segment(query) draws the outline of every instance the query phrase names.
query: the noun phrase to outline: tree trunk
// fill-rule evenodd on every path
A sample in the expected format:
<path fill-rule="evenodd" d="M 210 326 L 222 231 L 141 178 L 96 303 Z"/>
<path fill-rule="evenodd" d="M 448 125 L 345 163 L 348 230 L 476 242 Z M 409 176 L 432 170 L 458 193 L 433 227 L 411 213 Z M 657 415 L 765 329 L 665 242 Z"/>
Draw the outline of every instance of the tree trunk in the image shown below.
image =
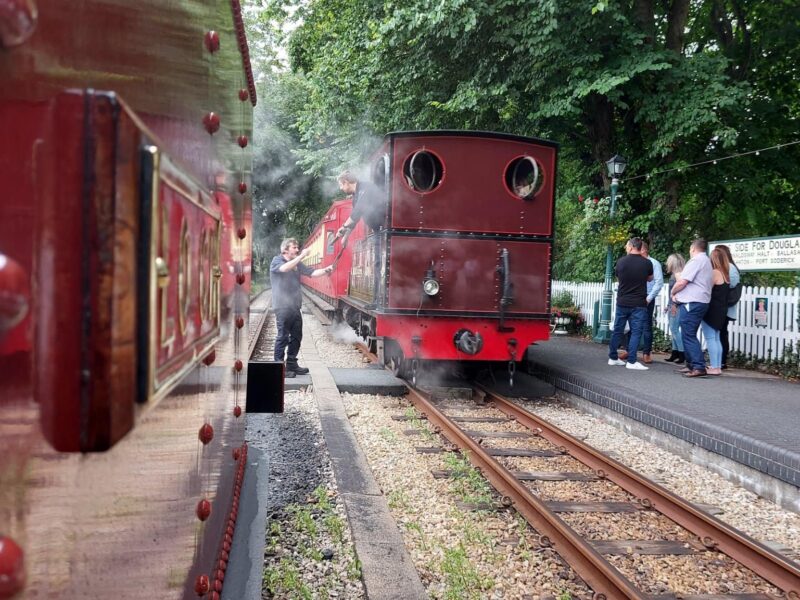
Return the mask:
<path fill-rule="evenodd" d="M 602 165 L 614 154 L 612 150 L 613 124 L 613 108 L 606 96 L 593 93 L 587 99 L 586 121 L 587 133 L 593 158 Z M 608 183 L 607 176 L 605 168 L 601 168 L 603 183 Z"/>
<path fill-rule="evenodd" d="M 633 12 L 635 21 L 645 36 L 645 42 L 650 45 L 654 44 L 655 36 L 655 28 L 653 0 L 634 0 Z"/>
<path fill-rule="evenodd" d="M 682 54 L 684 35 L 689 13 L 690 0 L 673 0 L 668 16 L 668 25 L 666 37 L 666 48 L 680 54 Z"/>

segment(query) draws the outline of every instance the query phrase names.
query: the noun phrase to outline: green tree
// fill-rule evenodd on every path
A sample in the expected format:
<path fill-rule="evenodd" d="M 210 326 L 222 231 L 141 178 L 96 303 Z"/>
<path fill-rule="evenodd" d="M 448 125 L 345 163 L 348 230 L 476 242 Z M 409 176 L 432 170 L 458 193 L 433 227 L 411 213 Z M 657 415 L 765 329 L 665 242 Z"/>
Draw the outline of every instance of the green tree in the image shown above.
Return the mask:
<path fill-rule="evenodd" d="M 272 4 L 272 11 L 295 25 L 287 37 L 291 72 L 278 77 L 303 79 L 303 102 L 292 106 L 290 120 L 300 145 L 295 152 L 304 171 L 326 176 L 374 146 L 374 137 L 388 131 L 441 128 L 496 130 L 553 139 L 561 143 L 555 274 L 560 277 L 600 280 L 605 240 L 588 237 L 576 224 L 577 196 L 608 187 L 604 161 L 617 152 L 630 160 L 621 191 L 630 211 L 629 232 L 647 236 L 657 257 L 686 247 L 693 236 L 716 238 L 796 232 L 800 226 L 800 176 L 797 171 L 798 146 L 692 168 L 686 166 L 800 138 L 797 119 L 800 108 L 800 6 L 788 0 L 765 2 L 749 0 L 626 0 L 595 2 L 584 0 L 405 0 L 308 0 L 293 6 Z"/>

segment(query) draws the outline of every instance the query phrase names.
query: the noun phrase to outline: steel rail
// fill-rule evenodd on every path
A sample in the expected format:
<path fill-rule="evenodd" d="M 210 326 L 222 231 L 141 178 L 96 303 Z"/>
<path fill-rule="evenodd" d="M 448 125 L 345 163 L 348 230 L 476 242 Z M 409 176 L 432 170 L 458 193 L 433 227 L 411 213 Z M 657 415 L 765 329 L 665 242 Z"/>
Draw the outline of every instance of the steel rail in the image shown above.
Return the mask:
<path fill-rule="evenodd" d="M 247 353 L 248 359 L 252 358 L 254 350 L 263 329 L 263 327 L 266 322 L 269 311 L 270 313 L 271 297 L 271 290 L 264 290 L 249 303 L 251 304 L 263 296 L 261 295 L 270 294 L 270 298 L 256 325 L 255 330 L 248 343 L 248 351 Z"/>
<path fill-rule="evenodd" d="M 380 362 L 378 355 L 372 353 L 366 343 L 362 342 L 355 342 L 354 344 L 357 348 L 365 357 L 369 359 L 370 363 L 377 364 Z"/>
<path fill-rule="evenodd" d="M 638 474 L 626 466 L 574 438 L 548 422 L 526 411 L 514 403 L 479 384 L 473 384 L 487 394 L 487 400 L 493 401 L 498 409 L 555 445 L 565 448 L 568 454 L 637 498 L 644 507 L 654 509 L 699 537 L 704 546 L 718 550 L 754 572 L 780 589 L 792 600 L 800 600 L 800 566 L 715 517 L 703 511 L 661 486 Z"/>
<path fill-rule="evenodd" d="M 513 505 L 540 534 L 540 544 L 544 547 L 552 547 L 577 573 L 593 590 L 595 600 L 628 599 L 645 599 L 650 597 L 636 589 L 625 577 L 586 541 L 573 530 L 497 461 L 489 455 L 483 447 L 465 433 L 415 389 L 409 386 L 409 394 L 417 409 L 454 444 L 466 451 L 469 459 L 504 497 L 503 504 L 509 506 Z"/>

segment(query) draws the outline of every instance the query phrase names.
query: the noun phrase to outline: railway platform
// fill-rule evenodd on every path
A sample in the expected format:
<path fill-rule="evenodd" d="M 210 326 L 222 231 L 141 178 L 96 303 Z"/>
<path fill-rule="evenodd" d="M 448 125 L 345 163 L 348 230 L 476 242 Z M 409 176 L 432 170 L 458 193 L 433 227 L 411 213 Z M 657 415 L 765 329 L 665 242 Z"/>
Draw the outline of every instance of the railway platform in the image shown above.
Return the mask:
<path fill-rule="evenodd" d="M 607 346 L 580 339 L 559 337 L 529 348 L 527 368 L 531 374 L 551 384 L 590 412 L 600 413 L 635 434 L 665 446 L 696 462 L 704 465 L 760 495 L 796 512 L 800 509 L 800 385 L 752 371 L 730 369 L 721 376 L 689 379 L 676 374 L 677 366 L 664 361 L 665 355 L 655 354 L 649 371 L 634 371 L 607 365 Z"/>

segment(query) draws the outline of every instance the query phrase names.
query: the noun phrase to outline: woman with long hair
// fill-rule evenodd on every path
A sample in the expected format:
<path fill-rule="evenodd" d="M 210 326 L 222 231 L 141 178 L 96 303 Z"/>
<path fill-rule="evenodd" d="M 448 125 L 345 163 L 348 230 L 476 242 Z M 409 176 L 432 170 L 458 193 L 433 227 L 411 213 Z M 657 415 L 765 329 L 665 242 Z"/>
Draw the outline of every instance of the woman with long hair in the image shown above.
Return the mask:
<path fill-rule="evenodd" d="M 721 369 L 727 369 L 727 362 L 730 346 L 728 329 L 729 323 L 735 321 L 738 315 L 738 302 L 734 301 L 734 303 L 728 305 L 727 312 L 727 317 L 720 332 L 720 339 L 722 347 Z M 729 263 L 729 271 L 730 289 L 732 290 L 741 284 L 741 280 L 740 273 L 733 259 L 730 249 L 727 245 L 721 244 L 715 247 L 725 253 Z"/>
<path fill-rule="evenodd" d="M 710 367 L 706 369 L 708 375 L 722 375 L 722 347 L 720 339 L 720 331 L 727 320 L 727 301 L 730 282 L 729 272 L 730 264 L 725 253 L 716 247 L 711 253 L 711 262 L 713 269 L 712 279 L 713 285 L 708 309 L 701 323 L 701 327 L 708 349 Z"/>
<path fill-rule="evenodd" d="M 664 360 L 678 364 L 682 364 L 685 359 L 684 349 L 678 313 L 678 307 L 672 302 L 672 289 L 685 265 L 685 258 L 680 254 L 674 253 L 667 258 L 666 265 L 666 269 L 670 276 L 668 284 L 669 294 L 668 293 L 669 301 L 665 310 L 668 312 L 668 318 L 672 347 L 672 351 L 669 357 Z"/>

